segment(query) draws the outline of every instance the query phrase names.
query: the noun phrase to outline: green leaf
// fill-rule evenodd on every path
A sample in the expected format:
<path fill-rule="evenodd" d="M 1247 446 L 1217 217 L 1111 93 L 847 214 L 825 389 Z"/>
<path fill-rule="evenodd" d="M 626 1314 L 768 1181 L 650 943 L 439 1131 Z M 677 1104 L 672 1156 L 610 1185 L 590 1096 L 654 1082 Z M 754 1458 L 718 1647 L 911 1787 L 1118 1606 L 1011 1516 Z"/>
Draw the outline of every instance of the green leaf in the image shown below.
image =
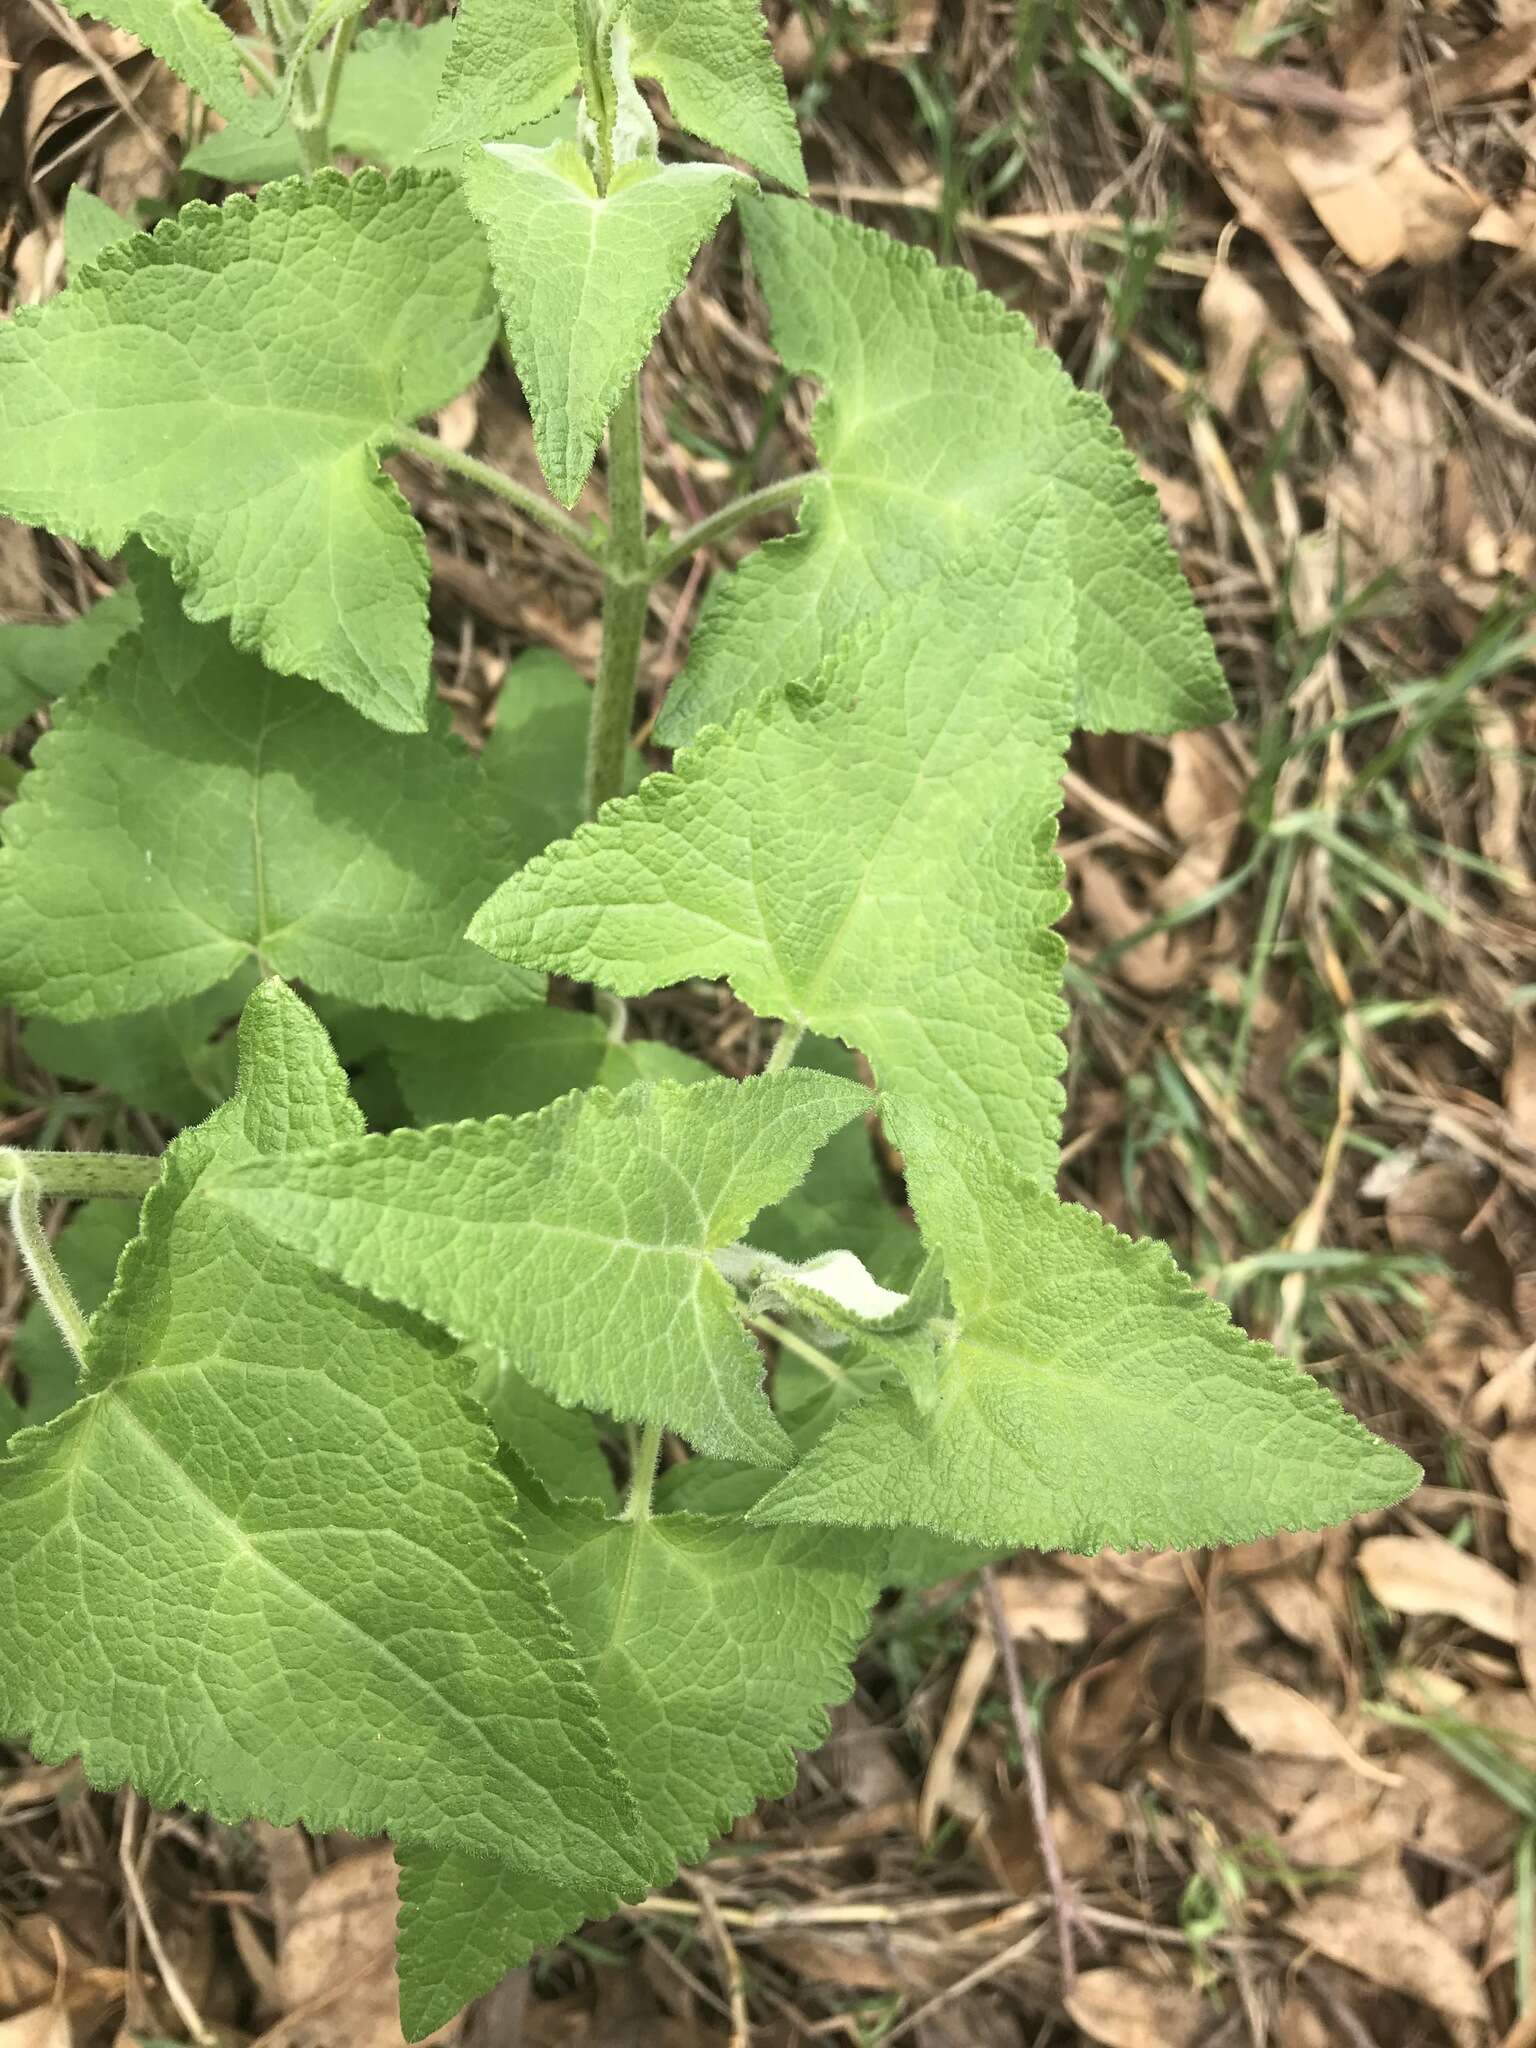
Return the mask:
<path fill-rule="evenodd" d="M 797 1264 L 835 1247 L 852 1251 L 879 1281 L 896 1287 L 909 1281 L 922 1253 L 917 1233 L 903 1222 L 887 1194 L 876 1163 L 871 1136 L 863 1120 L 856 1120 L 832 1136 L 817 1154 L 803 1183 L 780 1203 L 760 1214 L 750 1229 L 751 1244 Z M 856 1062 L 840 1043 L 810 1036 L 801 1044 L 796 1064 L 856 1079 Z"/>
<path fill-rule="evenodd" d="M 238 1013 L 256 978 L 252 970 L 185 1000 L 107 1020 L 70 1024 L 35 1017 L 24 1026 L 23 1041 L 29 1056 L 60 1079 L 105 1088 L 126 1104 L 180 1126 L 201 1120 L 234 1090 L 236 1042 L 232 1033 L 213 1036 Z"/>
<path fill-rule="evenodd" d="M 72 185 L 66 197 L 63 220 L 66 267 L 72 284 L 81 270 L 90 266 L 104 249 L 133 236 L 137 231 L 134 224 L 82 185 Z"/>
<path fill-rule="evenodd" d="M 801 1177 L 818 1145 L 868 1101 L 864 1091 L 833 1078 L 805 1073 L 685 1087 L 669 1082 L 567 1096 L 535 1115 L 373 1137 L 314 1157 L 269 1162 L 225 1178 L 219 1198 L 351 1284 L 419 1311 L 466 1343 L 489 1345 L 558 1401 L 674 1429 L 702 1448 L 760 1463 L 784 1463 L 789 1449 L 761 1391 L 762 1358 L 736 1315 L 734 1295 L 711 1258 Z"/>
<path fill-rule="evenodd" d="M 137 1235 L 138 1211 L 132 1202 L 120 1200 L 98 1200 L 82 1204 L 69 1219 L 55 1244 L 56 1259 L 81 1309 L 90 1317 L 107 1297 L 123 1248 Z M 69 1407 L 77 1397 L 77 1363 L 41 1302 L 31 1301 L 12 1341 L 12 1363 L 26 1384 L 22 1418 L 28 1425 L 42 1425 Z"/>
<path fill-rule="evenodd" d="M 1078 601 L 1072 722 L 1093 728 L 1167 731 L 1228 716 L 1231 707 L 1210 641 L 1165 536 L 1156 505 L 1099 397 L 1078 391 L 1021 317 L 1009 313 L 960 269 L 938 267 L 929 255 L 813 207 L 772 198 L 742 203 L 743 220 L 785 368 L 825 384 L 814 430 L 825 478 L 805 493 L 800 533 L 757 550 L 733 577 L 716 580 L 684 672 L 673 689 L 657 730 L 673 746 L 751 703 L 769 681 L 807 676 L 850 626 L 890 603 L 925 591 L 954 560 L 982 571 L 959 617 L 979 655 L 997 646 L 987 573 L 997 561 L 1000 529 L 1045 497 L 1058 508 Z"/>
<path fill-rule="evenodd" d="M 628 1522 L 606 1520 L 587 1502 L 544 1507 L 524 1497 L 519 1510 L 529 1547 L 575 1640 L 641 1814 L 651 1886 L 670 1883 L 679 1862 L 699 1861 L 713 1838 L 760 1799 L 789 1792 L 795 1779 L 795 1750 L 817 1747 L 827 1733 L 826 1707 L 851 1689 L 847 1666 L 861 1639 L 876 1584 L 863 1551 L 844 1537 L 798 1531 L 788 1544 L 732 1523 L 682 1515 Z M 569 1928 L 532 1887 L 459 1856 L 412 1849 L 401 1856 L 400 1964 L 402 2013 L 408 2034 L 419 2037 L 539 1946 Z"/>
<path fill-rule="evenodd" d="M 923 1096 L 961 1124 L 993 1135 L 1026 1172 L 1053 1181 L 1061 1103 L 1062 943 L 1050 929 L 1063 904 L 1053 840 L 1069 706 L 1072 603 L 1051 515 L 997 534 L 988 566 L 949 571 L 907 605 L 886 607 L 831 657 L 812 684 L 769 693 L 726 731 L 710 730 L 674 766 L 514 875 L 477 915 L 470 936 L 505 957 L 548 966 L 630 996 L 694 976 L 724 976 L 756 1013 L 838 1036 L 868 1055 L 882 1086 Z M 986 612 L 989 644 L 975 645 L 974 616 Z"/>
<path fill-rule="evenodd" d="M 519 865 L 575 829 L 584 817 L 583 773 L 587 731 L 592 702 L 592 687 L 554 653 L 535 648 L 509 663 L 497 698 L 496 721 L 482 752 L 487 773 L 498 794 L 514 841 L 514 857 Z M 646 772 L 637 748 L 629 748 L 625 788 L 636 788 Z"/>
<path fill-rule="evenodd" d="M 418 527 L 377 458 L 390 427 L 436 409 L 476 377 L 496 330 L 481 247 L 451 177 L 404 172 L 387 181 L 368 171 L 349 181 L 331 173 L 266 188 L 255 202 L 236 196 L 217 209 L 194 203 L 155 231 L 105 251 L 83 281 L 42 307 L 23 309 L 0 329 L 0 511 L 114 553 L 132 530 L 170 561 L 193 617 L 230 620 L 235 639 L 278 670 L 315 678 L 392 730 L 421 730 L 430 677 L 426 553 Z M 287 341 L 302 321 L 304 345 Z"/>
<path fill-rule="evenodd" d="M 660 80 L 678 125 L 802 192 L 807 188 L 793 115 L 756 0 L 631 0 L 609 24 L 623 27 L 631 38 L 633 71 Z M 503 139 L 550 112 L 580 82 L 581 66 L 575 10 L 570 0 L 463 0 L 430 138 L 438 144 Z"/>
<path fill-rule="evenodd" d="M 197 95 L 229 120 L 238 117 L 247 101 L 238 44 L 232 32 L 204 0 L 61 0 L 69 13 L 82 20 L 105 20 L 139 40 L 192 87 Z"/>
<path fill-rule="evenodd" d="M 1315 1528 L 1397 1502 L 1422 1476 L 1409 1458 L 1364 1430 L 1320 1384 L 1232 1325 L 1226 1310 L 1185 1279 L 1162 1244 L 1127 1240 L 1095 1216 L 1035 1188 L 991 1147 L 942 1124 L 908 1100 L 881 1104 L 888 1130 L 906 1158 L 909 1193 L 927 1244 L 941 1252 L 954 1303 L 936 1408 L 925 1416 L 901 1387 L 851 1409 L 765 1497 L 753 1519 L 889 1527 L 912 1524 L 970 1544 L 1082 1551 L 1243 1543 L 1286 1529 Z"/>
<path fill-rule="evenodd" d="M 495 1466 L 494 1439 L 462 1399 L 460 1368 L 443 1344 L 410 1319 L 367 1305 L 202 1196 L 211 1170 L 344 1136 L 359 1124 L 323 1033 L 294 995 L 271 981 L 253 994 L 241 1027 L 241 1085 L 233 1101 L 175 1143 L 90 1339 L 86 1397 L 43 1430 L 18 1437 L 0 1479 L 0 1538 L 10 1568 L 0 1589 L 0 1721 L 51 1762 L 79 1752 L 92 1784 L 134 1783 L 155 1805 L 194 1804 L 231 1823 L 250 1816 L 461 1845 L 602 1901 L 634 1889 L 631 1810 L 582 1674 L 541 1579 L 511 1538 L 516 1497 Z"/>
<path fill-rule="evenodd" d="M 631 60 L 636 75 L 659 79 L 677 125 L 803 194 L 807 184 L 795 119 L 757 0 L 631 0 L 624 17 L 633 41 Z"/>
<path fill-rule="evenodd" d="M 682 287 L 696 251 L 747 182 L 733 170 L 700 164 L 662 166 L 649 156 L 619 166 L 603 197 L 577 144 L 562 141 L 544 149 L 496 142 L 468 155 L 462 171 L 468 205 L 485 230 L 511 351 L 530 406 L 539 460 L 552 492 L 563 504 L 573 504 L 586 480 L 610 414 L 648 354 L 666 308 Z"/>
<path fill-rule="evenodd" d="M 392 171 L 413 161 L 418 168 L 457 168 L 436 160 L 445 153 L 422 150 L 453 34 L 453 21 L 447 18 L 420 26 L 386 20 L 362 31 L 345 59 L 329 132 L 332 148 Z M 289 128 L 268 133 L 259 123 L 259 110 L 254 102 L 246 118 L 205 137 L 184 159 L 184 167 L 231 184 L 253 184 L 297 174 L 302 168 L 297 144 Z"/>
<path fill-rule="evenodd" d="M 110 671 L 66 701 L 4 821 L 6 845 L 0 856 L 0 988 L 19 1008 L 74 1022 L 172 1002 L 213 986 L 252 960 L 354 1001 L 467 1018 L 538 996 L 526 976 L 495 969 L 461 936 L 469 912 L 505 855 L 483 772 L 465 748 L 441 732 L 423 738 L 392 735 L 303 684 L 271 675 L 253 656 L 236 653 L 222 627 L 194 625 L 171 606 L 156 607 L 162 637 L 143 633 L 115 655 Z"/>
<path fill-rule="evenodd" d="M 429 144 L 437 147 L 509 136 L 551 113 L 577 87 L 582 69 L 571 0 L 460 0 L 439 99 L 426 137 Z"/>
<path fill-rule="evenodd" d="M 550 1497 L 596 1500 L 609 1510 L 618 1508 L 616 1489 L 596 1423 L 584 1410 L 563 1407 L 516 1371 L 503 1354 L 494 1354 L 481 1368 L 474 1389 L 503 1446 L 514 1456 L 516 1468 L 531 1473 Z"/>
<path fill-rule="evenodd" d="M 521 1114 L 544 1107 L 571 1090 L 600 1086 L 617 1092 L 642 1079 L 671 1079 L 690 1084 L 716 1078 L 710 1068 L 675 1049 L 643 1042 L 614 1044 L 597 1016 L 545 1007 L 532 1007 L 459 1025 L 412 1018 L 388 1019 L 384 1038 L 401 1092 L 414 1120 L 423 1125 Z"/>
<path fill-rule="evenodd" d="M 139 621 L 139 602 L 133 587 L 126 585 L 104 597 L 77 618 L 58 624 L 0 624 L 0 729 L 7 729 L 30 717 L 41 703 L 77 688 L 103 665 L 111 653 Z"/>

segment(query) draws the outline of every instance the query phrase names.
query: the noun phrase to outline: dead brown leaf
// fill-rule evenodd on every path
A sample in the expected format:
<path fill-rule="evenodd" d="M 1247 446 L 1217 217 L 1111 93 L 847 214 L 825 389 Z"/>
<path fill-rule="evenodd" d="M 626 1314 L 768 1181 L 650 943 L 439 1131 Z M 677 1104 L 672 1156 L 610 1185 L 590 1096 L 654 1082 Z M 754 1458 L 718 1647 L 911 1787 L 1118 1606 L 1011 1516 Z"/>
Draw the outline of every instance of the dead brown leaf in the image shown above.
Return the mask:
<path fill-rule="evenodd" d="M 341 2040 L 351 2048 L 405 2048 L 398 2017 L 398 1986 L 395 1967 L 396 1873 L 392 1851 L 378 1847 L 341 1860 L 315 1877 L 298 1901 L 278 1957 L 278 1994 L 286 2019 L 271 2035 L 284 2048 L 333 2048 Z M 430 2037 L 433 2042 L 450 2042 L 457 2034 L 457 2022 Z"/>
<path fill-rule="evenodd" d="M 1421 1913 L 1386 1908 L 1380 1901 L 1341 1897 L 1331 1892 L 1288 1916 L 1283 1925 L 1293 1937 L 1343 1967 L 1389 1991 L 1406 1992 L 1452 2020 L 1487 2022 L 1488 2002 L 1475 1972 L 1458 1949 Z"/>
<path fill-rule="evenodd" d="M 1374 1596 L 1389 1610 L 1414 1615 L 1451 1615 L 1505 1643 L 1515 1642 L 1518 1592 L 1515 1582 L 1491 1563 L 1436 1536 L 1385 1536 L 1368 1538 L 1360 1547 L 1357 1563 Z"/>
<path fill-rule="evenodd" d="M 1104 1968 L 1082 1973 L 1073 1993 L 1064 2000 L 1067 2013 L 1091 2040 L 1105 2048 L 1192 2048 L 1205 2029 L 1210 2014 L 1198 1993 L 1173 1981 L 1156 1981 L 1132 1969 Z"/>
<path fill-rule="evenodd" d="M 1246 276 L 1224 261 L 1218 261 L 1202 290 L 1197 308 L 1206 347 L 1206 394 L 1213 408 L 1224 417 L 1231 417 L 1244 387 L 1255 352 L 1271 328 L 1272 317 L 1266 300 Z"/>
<path fill-rule="evenodd" d="M 1397 1776 L 1360 1754 L 1319 1704 L 1294 1689 L 1262 1672 L 1233 1667 L 1219 1677 L 1209 1690 L 1210 1699 L 1249 1746 L 1265 1754 L 1341 1761 L 1364 1778 L 1381 1785 L 1397 1784 Z"/>

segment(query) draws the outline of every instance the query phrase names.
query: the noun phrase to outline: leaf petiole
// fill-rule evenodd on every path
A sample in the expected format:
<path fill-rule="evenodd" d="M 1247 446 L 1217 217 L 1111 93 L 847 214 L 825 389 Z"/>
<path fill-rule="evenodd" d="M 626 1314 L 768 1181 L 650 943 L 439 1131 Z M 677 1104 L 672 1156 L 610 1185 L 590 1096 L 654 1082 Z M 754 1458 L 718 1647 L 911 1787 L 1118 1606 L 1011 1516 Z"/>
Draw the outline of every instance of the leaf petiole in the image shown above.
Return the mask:
<path fill-rule="evenodd" d="M 8 1215 L 11 1232 L 25 1262 L 33 1287 L 77 1363 L 83 1363 L 90 1328 L 59 1266 L 41 1220 L 42 1187 L 24 1165 L 15 1168 Z"/>
<path fill-rule="evenodd" d="M 645 1426 L 635 1453 L 629 1488 L 621 1519 L 642 1523 L 650 1518 L 652 1498 L 659 1460 L 663 1433 L 661 1425 L 652 1423 Z"/>
<path fill-rule="evenodd" d="M 660 541 L 650 571 L 657 581 L 663 580 L 700 551 L 713 546 L 753 520 L 773 510 L 798 503 L 808 489 L 823 477 L 820 470 L 812 470 L 762 487 L 722 507 L 677 535 Z"/>
<path fill-rule="evenodd" d="M 158 1156 L 120 1153 L 36 1152 L 0 1147 L 0 1196 L 11 1197 L 22 1183 L 32 1186 L 39 1197 L 141 1199 L 156 1183 L 163 1164 Z"/>
<path fill-rule="evenodd" d="M 456 474 L 498 496 L 591 561 L 600 560 L 599 542 L 595 535 L 556 504 L 491 465 L 450 448 L 436 438 L 404 425 L 396 425 L 390 429 L 381 447 L 410 453 L 426 462 Z"/>

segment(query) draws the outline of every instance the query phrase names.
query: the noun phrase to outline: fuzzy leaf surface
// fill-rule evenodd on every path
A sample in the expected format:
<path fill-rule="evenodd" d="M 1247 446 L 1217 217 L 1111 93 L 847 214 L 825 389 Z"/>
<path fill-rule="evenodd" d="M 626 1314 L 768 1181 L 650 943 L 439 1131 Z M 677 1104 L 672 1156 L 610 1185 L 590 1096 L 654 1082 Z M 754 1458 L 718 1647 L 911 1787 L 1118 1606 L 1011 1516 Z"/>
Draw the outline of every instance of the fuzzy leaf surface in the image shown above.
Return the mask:
<path fill-rule="evenodd" d="M 1210 641 L 1165 535 L 1153 491 L 1142 480 L 1101 399 L 1074 388 L 1055 356 L 1037 344 L 1029 326 L 957 269 L 939 267 L 927 253 L 814 208 L 774 198 L 742 202 L 743 219 L 785 367 L 824 384 L 814 432 L 825 477 L 805 494 L 800 533 L 756 550 L 737 573 L 715 584 L 686 668 L 671 692 L 658 733 L 678 746 L 711 722 L 724 722 L 775 679 L 808 676 L 851 624 L 931 584 L 951 561 L 992 564 L 1020 506 L 1046 497 L 1057 507 L 1078 597 L 1071 722 L 1092 728 L 1167 731 L 1228 716 L 1231 707 Z M 998 644 L 981 579 L 965 619 L 978 654 Z"/>
<path fill-rule="evenodd" d="M 82 20 L 105 20 L 139 40 L 186 82 L 200 98 L 230 120 L 238 117 L 247 103 L 238 44 L 231 30 L 204 0 L 61 0 L 69 13 Z"/>
<path fill-rule="evenodd" d="M 882 1086 L 922 1095 L 959 1123 L 993 1135 L 1030 1174 L 1053 1179 L 1061 1103 L 1062 943 L 1051 929 L 1064 903 L 1053 843 L 1069 707 L 1073 606 L 1049 509 L 980 562 L 933 582 L 908 604 L 885 607 L 829 658 L 811 684 L 774 692 L 676 757 L 673 773 L 658 775 L 506 881 L 475 918 L 470 936 L 505 958 L 550 967 L 632 996 L 694 976 L 723 977 L 756 1012 L 841 1038 L 867 1055 Z M 973 618 L 984 611 L 991 626 L 986 648 L 974 645 Z"/>
<path fill-rule="evenodd" d="M 482 769 L 461 745 L 441 732 L 419 737 L 387 733 L 338 702 L 234 649 L 223 627 L 194 625 L 172 603 L 154 606 L 156 623 L 115 651 L 107 671 L 64 702 L 6 819 L 0 874 L 0 989 L 20 1008 L 70 1022 L 116 1015 L 195 995 L 255 960 L 348 1000 L 466 1018 L 538 997 L 530 977 L 495 969 L 461 932 L 506 850 Z"/>
<path fill-rule="evenodd" d="M 792 1788 L 796 1749 L 815 1748 L 828 1732 L 825 1708 L 850 1690 L 848 1665 L 862 1637 L 877 1581 L 862 1547 L 825 1532 L 749 1531 L 739 1523 L 681 1514 L 639 1522 L 607 1521 L 589 1502 L 543 1505 L 523 1497 L 519 1512 L 528 1547 L 570 1629 L 640 1810 L 651 1886 L 670 1883 L 680 1862 L 697 1861 L 734 1817 Z M 402 2009 L 409 2033 L 426 2031 L 551 1937 L 549 1902 L 509 1873 L 490 1873 L 464 1856 L 412 1849 L 402 1856 L 400 1943 Z"/>
<path fill-rule="evenodd" d="M 567 1096 L 532 1116 L 389 1133 L 313 1156 L 259 1163 L 223 1182 L 220 1199 L 352 1285 L 420 1312 L 466 1343 L 490 1346 L 554 1398 L 632 1421 L 661 1423 L 705 1448 L 759 1463 L 785 1463 L 789 1450 L 762 1391 L 761 1356 L 737 1318 L 733 1294 L 710 1255 L 739 1238 L 759 1209 L 780 1198 L 803 1174 L 816 1148 L 868 1102 L 866 1091 L 831 1077 L 805 1073 L 685 1087 L 665 1082 Z"/>
<path fill-rule="evenodd" d="M 573 505 L 586 480 L 610 414 L 649 352 L 665 310 L 682 287 L 695 254 L 747 181 L 727 168 L 701 164 L 661 166 L 652 156 L 623 164 L 602 196 L 576 143 L 561 142 L 544 149 L 496 142 L 469 154 L 462 173 L 469 206 L 485 230 L 513 359 L 529 403 L 540 462 L 554 496 Z"/>
<path fill-rule="evenodd" d="M 755 1521 L 889 1527 L 912 1524 L 970 1544 L 1080 1551 L 1229 1544 L 1331 1523 L 1399 1501 L 1421 1476 L 1409 1458 L 1365 1430 L 1318 1382 L 1236 1328 L 1225 1309 L 1183 1277 L 1164 1245 L 1127 1239 L 1092 1214 L 1035 1188 L 991 1147 L 942 1125 L 911 1102 L 883 1102 L 886 1127 L 907 1161 L 908 1190 L 927 1246 L 941 1252 L 955 1310 L 933 1411 L 921 1414 L 907 1390 L 894 1386 L 848 1411 L 758 1506 Z"/>
<path fill-rule="evenodd" d="M 514 1369 L 502 1354 L 493 1354 L 482 1360 L 474 1391 L 490 1419 L 499 1440 L 515 1461 L 514 1470 L 531 1474 L 549 1497 L 595 1500 L 612 1512 L 620 1503 L 595 1420 L 582 1409 L 564 1408 Z"/>
<path fill-rule="evenodd" d="M 105 250 L 80 283 L 42 307 L 23 309 L 0 329 L 0 511 L 114 553 L 132 530 L 171 563 L 187 609 L 197 619 L 229 619 L 234 637 L 278 671 L 317 679 L 386 728 L 422 729 L 430 672 L 425 544 L 402 496 L 378 467 L 377 449 L 392 425 L 437 409 L 478 375 L 496 329 L 483 250 L 452 177 L 403 172 L 388 180 L 366 171 L 350 181 L 332 173 L 267 187 L 255 202 L 236 196 L 217 209 L 195 203 L 155 230 Z"/>
<path fill-rule="evenodd" d="M 139 622 L 139 602 L 133 587 L 126 585 L 103 598 L 77 618 L 58 624 L 0 624 L 0 729 L 8 729 L 31 715 L 42 703 L 79 687 L 104 663 L 110 653 Z"/>
<path fill-rule="evenodd" d="M 631 1811 L 584 1678 L 538 1574 L 512 1540 L 516 1497 L 495 1465 L 494 1440 L 463 1399 L 461 1369 L 441 1340 L 407 1317 L 364 1303 L 202 1196 L 209 1171 L 352 1132 L 360 1123 L 323 1032 L 294 995 L 272 981 L 253 994 L 241 1026 L 241 1088 L 229 1104 L 176 1141 L 90 1338 L 86 1397 L 44 1429 L 19 1436 L 0 1475 L 0 1528 L 10 1569 L 0 1594 L 0 1721 L 51 1762 L 79 1752 L 93 1784 L 134 1783 L 155 1805 L 194 1804 L 231 1823 L 250 1816 L 454 1843 L 603 1897 L 630 1884 Z"/>
<path fill-rule="evenodd" d="M 659 80 L 678 126 L 799 191 L 807 189 L 795 120 L 756 0 L 631 0 L 614 15 L 630 38 L 634 74 Z M 437 143 L 495 140 L 512 135 L 551 111 L 580 81 L 580 53 L 571 0 L 463 0 L 456 19 L 455 34 L 430 139 Z"/>
<path fill-rule="evenodd" d="M 439 96 L 426 139 L 432 147 L 504 138 L 553 112 L 580 82 L 581 66 L 572 0 L 461 0 Z"/>

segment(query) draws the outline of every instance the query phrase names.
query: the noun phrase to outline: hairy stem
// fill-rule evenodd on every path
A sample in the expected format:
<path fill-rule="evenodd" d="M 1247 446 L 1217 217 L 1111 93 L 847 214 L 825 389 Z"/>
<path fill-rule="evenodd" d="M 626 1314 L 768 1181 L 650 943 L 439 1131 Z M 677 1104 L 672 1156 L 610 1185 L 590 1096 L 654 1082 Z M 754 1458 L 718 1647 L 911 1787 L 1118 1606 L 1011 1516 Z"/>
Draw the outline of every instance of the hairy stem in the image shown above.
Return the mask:
<path fill-rule="evenodd" d="M 584 790 L 584 813 L 589 819 L 622 789 L 626 749 L 629 743 L 651 579 L 646 557 L 646 528 L 644 504 L 644 455 L 638 375 L 615 410 L 608 428 L 608 483 L 610 502 L 610 534 L 604 556 L 603 639 L 589 725 Z"/>
<path fill-rule="evenodd" d="M 749 1318 L 752 1327 L 804 1361 L 830 1382 L 837 1383 L 846 1377 L 845 1369 L 802 1335 L 772 1316 L 757 1313 Z"/>
<path fill-rule="evenodd" d="M 816 470 L 766 485 L 730 503 L 702 519 L 671 540 L 651 565 L 656 580 L 664 579 L 701 550 L 710 547 L 758 517 L 779 507 L 797 503 L 808 489 L 822 474 Z"/>
<path fill-rule="evenodd" d="M 644 1521 L 650 1518 L 652 1497 L 662 1443 L 663 1432 L 660 1424 L 646 1424 L 634 1456 L 628 1493 L 623 1512 L 623 1518 L 630 1521 Z"/>
<path fill-rule="evenodd" d="M 8 1196 L 25 1180 L 43 1197 L 140 1199 L 155 1185 L 164 1162 L 157 1156 L 114 1153 L 36 1152 L 0 1147 L 0 1195 Z"/>
<path fill-rule="evenodd" d="M 778 1074 L 788 1069 L 792 1064 L 805 1033 L 805 1024 L 791 1025 L 786 1023 L 782 1028 L 764 1071 L 769 1074 Z"/>
<path fill-rule="evenodd" d="M 598 546 L 581 524 L 551 500 L 490 465 L 452 449 L 439 440 L 410 427 L 399 424 L 390 430 L 388 445 L 471 481 L 514 506 L 517 510 L 591 560 L 597 560 Z"/>
<path fill-rule="evenodd" d="M 43 1189 L 24 1167 L 16 1172 L 9 1208 L 10 1229 L 25 1262 L 34 1288 L 57 1328 L 62 1339 L 78 1363 L 83 1363 L 89 1327 L 58 1265 L 51 1244 L 42 1225 L 40 1210 Z"/>
<path fill-rule="evenodd" d="M 328 54 L 319 100 L 320 132 L 330 157 L 329 133 L 344 68 L 359 26 L 361 15 L 353 15 L 342 23 L 335 32 Z"/>

